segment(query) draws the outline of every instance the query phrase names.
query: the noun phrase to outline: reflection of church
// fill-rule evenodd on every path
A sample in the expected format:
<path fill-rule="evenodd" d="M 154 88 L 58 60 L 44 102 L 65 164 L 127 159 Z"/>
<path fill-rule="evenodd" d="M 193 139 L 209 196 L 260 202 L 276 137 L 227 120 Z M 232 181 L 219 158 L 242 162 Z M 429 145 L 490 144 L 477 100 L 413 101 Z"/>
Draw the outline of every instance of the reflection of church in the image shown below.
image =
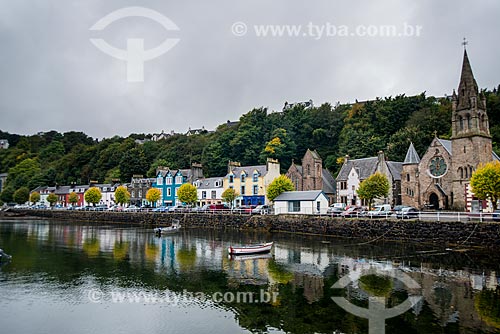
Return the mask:
<path fill-rule="evenodd" d="M 458 94 L 454 91 L 452 97 L 452 135 L 451 140 L 446 140 L 435 137 L 424 155 L 420 159 L 412 144 L 409 148 L 403 166 L 401 189 L 403 204 L 421 208 L 446 209 L 453 208 L 470 210 L 472 196 L 469 185 L 472 173 L 482 164 L 495 160 L 500 160 L 492 150 L 492 142 L 489 130 L 489 124 L 486 109 L 486 98 L 478 89 L 466 51 L 464 51 L 464 56 Z"/>

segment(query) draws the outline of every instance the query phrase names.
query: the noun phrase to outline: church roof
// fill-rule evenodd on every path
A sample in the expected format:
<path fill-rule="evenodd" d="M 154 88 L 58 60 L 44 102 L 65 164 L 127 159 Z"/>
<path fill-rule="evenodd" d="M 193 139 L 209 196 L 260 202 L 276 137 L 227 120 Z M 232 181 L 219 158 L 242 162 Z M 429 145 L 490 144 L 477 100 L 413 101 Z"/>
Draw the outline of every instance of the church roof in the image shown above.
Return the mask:
<path fill-rule="evenodd" d="M 451 140 L 447 140 L 438 138 L 436 138 L 446 150 L 451 156 L 452 154 L 452 144 Z"/>
<path fill-rule="evenodd" d="M 386 162 L 390 173 L 395 181 L 400 181 L 402 172 L 403 163 L 399 162 L 388 161 Z"/>
<path fill-rule="evenodd" d="M 322 189 L 325 194 L 334 194 L 335 192 L 336 184 L 335 180 L 331 174 L 327 169 L 323 169 L 322 172 L 323 189 Z"/>
<path fill-rule="evenodd" d="M 409 147 L 404 161 L 403 164 L 417 164 L 421 161 L 420 160 L 419 156 L 414 147 L 413 143 L 411 142 Z"/>

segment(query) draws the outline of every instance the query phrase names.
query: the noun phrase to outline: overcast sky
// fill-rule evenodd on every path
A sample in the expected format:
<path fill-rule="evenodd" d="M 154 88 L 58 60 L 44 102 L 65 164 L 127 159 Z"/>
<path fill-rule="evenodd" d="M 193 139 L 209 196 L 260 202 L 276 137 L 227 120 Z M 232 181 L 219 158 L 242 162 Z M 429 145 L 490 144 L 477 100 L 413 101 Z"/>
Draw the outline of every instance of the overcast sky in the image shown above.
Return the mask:
<path fill-rule="evenodd" d="M 349 102 L 401 94 L 413 95 L 426 91 L 428 95 L 440 96 L 451 93 L 458 85 L 463 52 L 462 37 L 468 38 L 468 53 L 478 85 L 483 88 L 492 88 L 500 84 L 500 49 L 498 41 L 500 30 L 500 1 L 443 1 L 425 0 L 413 1 L 294 1 L 288 0 L 214 1 L 34 0 L 0 0 L 0 129 L 11 133 L 32 134 L 41 131 L 81 131 L 98 138 L 135 133 L 157 133 L 162 130 L 184 132 L 190 127 L 211 129 L 228 120 L 235 120 L 254 107 L 266 106 L 271 110 L 280 110 L 285 102 L 313 100 L 316 106 L 324 103 Z M 115 48 L 126 49 L 128 38 L 143 38 L 146 50 L 156 47 L 166 39 L 180 39 L 171 50 L 144 64 L 144 81 L 129 82 L 127 78 L 127 62 L 107 55 L 90 42 L 90 38 L 101 38 Z M 149 18 L 137 17 L 121 18 L 100 31 L 89 30 L 98 20 L 116 10 L 132 6 L 140 6 L 157 11 L 177 25 L 178 31 L 169 30 Z M 293 25 L 301 28 L 299 36 L 263 37 L 256 33 L 256 25 Z M 397 36 L 385 37 L 373 31 L 388 25 L 395 25 Z M 414 36 L 403 36 L 405 25 L 415 28 Z M 324 36 L 317 36 L 322 28 Z"/>

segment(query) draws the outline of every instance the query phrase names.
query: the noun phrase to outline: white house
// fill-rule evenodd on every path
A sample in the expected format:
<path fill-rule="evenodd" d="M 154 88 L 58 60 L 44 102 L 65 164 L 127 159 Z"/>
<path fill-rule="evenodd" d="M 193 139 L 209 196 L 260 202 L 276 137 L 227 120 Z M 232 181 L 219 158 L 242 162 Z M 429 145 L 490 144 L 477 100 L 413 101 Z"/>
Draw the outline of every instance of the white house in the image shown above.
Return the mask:
<path fill-rule="evenodd" d="M 285 192 L 274 199 L 274 208 L 275 214 L 326 214 L 329 203 L 328 198 L 322 190 L 313 190 L 309 191 L 297 191 Z"/>
<path fill-rule="evenodd" d="M 209 178 L 199 179 L 192 183 L 197 189 L 198 201 L 198 205 L 202 206 L 206 204 L 222 204 L 223 182 L 223 177 L 218 177 L 220 178 L 214 177 L 216 178 Z"/>

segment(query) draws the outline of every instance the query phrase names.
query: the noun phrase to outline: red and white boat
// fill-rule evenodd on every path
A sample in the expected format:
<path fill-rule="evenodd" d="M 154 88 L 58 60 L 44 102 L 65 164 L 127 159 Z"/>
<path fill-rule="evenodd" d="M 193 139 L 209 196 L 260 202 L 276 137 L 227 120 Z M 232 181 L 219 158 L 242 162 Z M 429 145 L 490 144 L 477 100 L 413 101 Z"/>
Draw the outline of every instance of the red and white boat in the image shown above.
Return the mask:
<path fill-rule="evenodd" d="M 228 248 L 229 254 L 236 255 L 253 254 L 270 252 L 271 249 L 273 245 L 273 242 L 269 242 L 267 243 L 259 244 L 243 246 L 231 246 Z"/>

